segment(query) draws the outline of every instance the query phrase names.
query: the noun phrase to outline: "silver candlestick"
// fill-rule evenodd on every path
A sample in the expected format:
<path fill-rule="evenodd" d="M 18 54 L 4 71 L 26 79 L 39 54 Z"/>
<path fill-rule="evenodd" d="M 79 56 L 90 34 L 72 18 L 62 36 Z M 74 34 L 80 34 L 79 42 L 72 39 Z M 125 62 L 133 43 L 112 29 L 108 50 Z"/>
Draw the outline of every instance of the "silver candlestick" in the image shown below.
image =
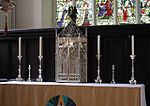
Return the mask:
<path fill-rule="evenodd" d="M 38 56 L 39 60 L 39 70 L 38 68 L 39 73 L 38 78 L 37 77 L 36 81 L 41 82 L 43 81 L 42 76 L 42 62 L 43 56 Z"/>
<path fill-rule="evenodd" d="M 17 57 L 19 62 L 18 69 L 18 77 L 15 79 L 18 81 L 23 81 L 22 77 L 21 76 L 21 60 L 22 56 L 20 55 L 18 56 Z"/>
<path fill-rule="evenodd" d="M 114 84 L 115 84 L 115 67 L 116 66 L 112 65 L 112 79 L 111 83 Z"/>
<path fill-rule="evenodd" d="M 95 83 L 101 83 L 102 81 L 100 75 L 100 59 L 101 55 L 99 53 L 97 56 L 98 63 L 97 68 L 97 78 L 95 79 Z"/>
<path fill-rule="evenodd" d="M 30 75 L 31 69 L 31 65 L 29 65 L 28 68 L 29 71 L 28 80 L 26 81 L 31 82 L 31 73 Z"/>
<path fill-rule="evenodd" d="M 136 84 L 136 82 L 134 74 L 134 63 L 135 55 L 131 54 L 133 55 L 130 55 L 132 62 L 132 73 L 131 80 L 129 80 L 129 83 L 132 84 Z"/>

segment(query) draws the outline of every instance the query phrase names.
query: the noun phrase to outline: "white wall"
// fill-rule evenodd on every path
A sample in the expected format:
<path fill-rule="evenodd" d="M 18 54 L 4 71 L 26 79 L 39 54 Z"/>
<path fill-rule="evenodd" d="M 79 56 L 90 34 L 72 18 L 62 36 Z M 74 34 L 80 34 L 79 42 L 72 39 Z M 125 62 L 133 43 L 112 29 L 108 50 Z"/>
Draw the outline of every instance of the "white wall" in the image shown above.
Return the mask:
<path fill-rule="evenodd" d="M 15 15 L 16 19 L 15 17 L 15 24 L 17 25 L 15 25 L 17 29 L 22 28 L 41 28 L 42 25 L 41 20 L 41 0 L 16 0 L 16 5 L 15 9 L 16 7 L 15 11 L 16 9 Z"/>
<path fill-rule="evenodd" d="M 55 4 L 56 0 L 42 0 L 42 27 L 54 27 L 56 22 L 56 19 L 55 21 L 56 18 L 55 19 L 56 14 L 56 12 L 55 14 L 56 10 L 55 6 L 56 8 Z"/>
<path fill-rule="evenodd" d="M 19 29 L 39 28 L 50 27 L 55 27 L 55 23 L 56 23 L 55 19 L 56 13 L 56 6 L 55 4 L 56 0 L 12 0 L 15 2 L 16 6 L 12 11 L 10 16 L 9 17 L 11 16 L 11 18 L 9 18 L 9 28 L 16 29 L 14 28 Z M 2 13 L 0 13 L 0 28 L 2 28 L 3 30 L 4 24 L 4 18 Z"/>

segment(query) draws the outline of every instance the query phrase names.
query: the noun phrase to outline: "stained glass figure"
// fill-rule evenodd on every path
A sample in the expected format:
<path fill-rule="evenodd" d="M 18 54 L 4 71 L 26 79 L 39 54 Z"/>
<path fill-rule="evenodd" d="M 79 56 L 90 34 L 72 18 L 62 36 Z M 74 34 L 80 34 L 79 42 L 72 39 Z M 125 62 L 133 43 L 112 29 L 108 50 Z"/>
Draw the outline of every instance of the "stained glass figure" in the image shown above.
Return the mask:
<path fill-rule="evenodd" d="M 71 19 L 73 21 L 76 23 L 77 15 L 78 12 L 77 11 L 76 6 L 69 6 L 68 11 L 68 15 Z"/>
<path fill-rule="evenodd" d="M 96 11 L 96 19 L 97 25 L 109 25 L 113 24 L 113 0 L 96 0 L 96 8 L 97 6 Z"/>
<path fill-rule="evenodd" d="M 135 12 L 136 5 L 136 1 L 134 0 L 118 0 L 118 23 L 121 24 L 134 24 L 135 22 L 135 18 L 136 10 Z"/>
<path fill-rule="evenodd" d="M 141 2 L 140 8 L 141 14 L 141 23 L 150 23 L 150 0 L 140 0 Z"/>
<path fill-rule="evenodd" d="M 68 10 L 70 3 L 69 5 L 69 0 L 57 0 L 56 5 L 56 10 L 57 8 L 56 13 L 56 19 L 57 25 L 58 27 L 62 27 L 67 25 L 68 22 L 69 24 Z"/>
<path fill-rule="evenodd" d="M 92 0 L 81 0 L 77 2 L 79 4 L 77 4 L 79 8 L 80 12 L 78 13 L 80 14 L 79 17 L 79 24 L 83 26 L 86 26 L 93 25 L 93 14 L 92 16 L 93 12 L 92 9 L 93 11 L 92 7 L 93 9 L 93 4 Z"/>
<path fill-rule="evenodd" d="M 56 5 L 57 6 L 56 15 L 57 26 L 59 27 L 63 27 L 67 26 L 71 19 L 77 23 L 75 24 L 79 26 L 83 25 L 86 26 L 93 25 L 93 12 L 92 10 L 93 6 L 92 1 L 94 0 L 76 0 L 75 4 L 73 6 L 73 0 L 57 0 Z M 75 5 L 75 9 L 74 7 Z"/>

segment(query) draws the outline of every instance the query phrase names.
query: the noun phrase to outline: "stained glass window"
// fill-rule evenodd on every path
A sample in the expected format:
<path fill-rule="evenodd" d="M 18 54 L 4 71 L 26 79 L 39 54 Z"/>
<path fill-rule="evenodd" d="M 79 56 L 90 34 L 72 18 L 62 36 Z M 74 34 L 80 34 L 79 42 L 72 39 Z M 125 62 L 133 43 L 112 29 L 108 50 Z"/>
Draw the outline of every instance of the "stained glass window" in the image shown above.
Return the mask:
<path fill-rule="evenodd" d="M 115 8 L 116 3 L 115 2 L 116 0 L 55 0 L 57 1 L 56 4 L 57 8 L 56 9 L 56 17 L 57 25 L 58 27 L 62 27 L 67 26 L 71 19 L 69 16 L 68 11 L 69 7 L 72 5 L 73 1 L 76 1 L 75 5 L 76 7 L 77 12 L 76 17 L 77 15 L 76 24 L 79 26 L 99 25 L 110 25 L 118 23 L 119 24 L 134 24 L 140 22 L 136 20 L 138 20 L 142 23 L 150 23 L 150 0 L 140 0 L 140 5 L 138 9 L 140 9 L 140 14 L 139 12 L 140 18 L 139 20 L 139 18 L 137 14 L 136 4 L 137 0 L 117 0 L 117 6 Z"/>
<path fill-rule="evenodd" d="M 96 5 L 95 3 L 96 7 L 96 19 L 97 25 L 109 25 L 113 24 L 113 0 L 96 0 Z"/>
<path fill-rule="evenodd" d="M 136 0 L 118 0 L 118 23 L 121 24 L 131 24 L 135 23 L 135 19 L 136 11 L 135 7 L 136 5 Z"/>
<path fill-rule="evenodd" d="M 57 26 L 60 27 L 66 26 L 69 21 L 67 14 L 68 9 L 69 5 L 69 1 L 67 0 L 57 0 L 56 5 L 56 18 Z"/>
<path fill-rule="evenodd" d="M 76 5 L 77 13 L 77 17 L 76 24 L 79 26 L 84 25 L 82 26 L 86 26 L 93 25 L 93 20 L 92 16 L 93 18 L 92 13 L 93 15 L 92 8 L 93 6 L 92 1 L 94 0 L 76 0 L 76 4 L 74 5 Z M 56 12 L 56 16 L 57 26 L 60 27 L 67 26 L 67 25 L 70 21 L 71 20 L 68 14 L 68 10 L 70 6 L 71 6 L 73 2 L 72 1 L 74 0 L 57 0 L 56 5 L 57 7 Z"/>
<path fill-rule="evenodd" d="M 78 18 L 77 25 L 87 26 L 92 25 L 93 25 L 93 19 L 92 21 L 93 17 L 93 10 L 92 12 L 93 5 L 92 1 L 94 0 L 77 0 L 76 4 L 77 6 L 78 14 Z"/>
<path fill-rule="evenodd" d="M 150 0 L 140 0 L 141 2 L 140 6 L 141 14 L 141 23 L 150 23 Z"/>

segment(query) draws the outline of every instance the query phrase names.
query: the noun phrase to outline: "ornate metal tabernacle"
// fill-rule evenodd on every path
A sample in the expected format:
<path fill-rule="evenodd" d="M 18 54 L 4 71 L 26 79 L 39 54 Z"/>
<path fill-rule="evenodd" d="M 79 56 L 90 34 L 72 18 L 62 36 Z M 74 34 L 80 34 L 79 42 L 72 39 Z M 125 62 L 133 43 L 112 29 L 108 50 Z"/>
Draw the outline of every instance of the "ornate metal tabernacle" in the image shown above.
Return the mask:
<path fill-rule="evenodd" d="M 57 34 L 57 31 L 56 34 L 56 45 L 55 68 L 56 69 L 55 73 L 56 77 L 55 75 L 56 82 L 86 82 L 87 80 L 87 38 L 86 34 L 84 35 L 81 31 L 72 20 L 62 31 L 61 33 Z"/>

